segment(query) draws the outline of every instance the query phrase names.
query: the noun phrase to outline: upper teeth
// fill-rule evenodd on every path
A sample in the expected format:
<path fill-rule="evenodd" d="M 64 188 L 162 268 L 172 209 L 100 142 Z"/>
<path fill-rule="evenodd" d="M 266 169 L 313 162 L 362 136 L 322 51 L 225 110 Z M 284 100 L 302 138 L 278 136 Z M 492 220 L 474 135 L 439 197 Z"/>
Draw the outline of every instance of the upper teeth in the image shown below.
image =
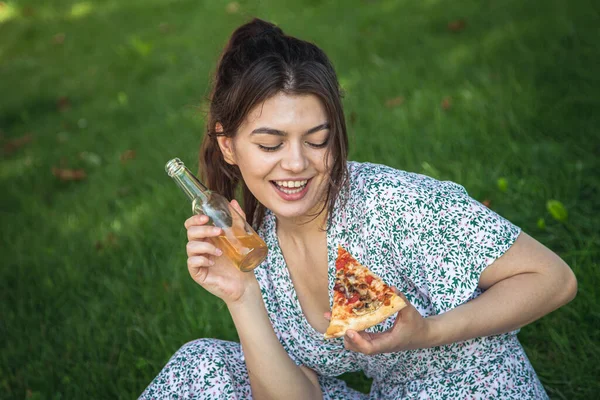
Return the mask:
<path fill-rule="evenodd" d="M 277 185 L 291 188 L 304 186 L 307 182 L 307 180 L 303 180 L 301 181 L 275 181 Z"/>

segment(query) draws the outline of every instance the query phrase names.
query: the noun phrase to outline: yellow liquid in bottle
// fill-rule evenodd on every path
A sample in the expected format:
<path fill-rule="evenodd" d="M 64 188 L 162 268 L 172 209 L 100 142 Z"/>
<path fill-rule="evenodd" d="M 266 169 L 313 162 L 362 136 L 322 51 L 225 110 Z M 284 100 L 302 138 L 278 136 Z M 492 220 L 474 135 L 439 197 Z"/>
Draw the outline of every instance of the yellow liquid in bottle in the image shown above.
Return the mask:
<path fill-rule="evenodd" d="M 268 248 L 266 244 L 262 239 L 233 207 L 224 198 L 220 199 L 213 194 L 211 200 L 211 212 L 209 216 L 214 220 L 219 214 L 214 212 L 214 210 L 229 210 L 230 221 L 227 221 L 221 217 L 220 224 L 210 223 L 215 226 L 219 226 L 223 230 L 223 234 L 216 237 L 211 238 L 214 245 L 223 251 L 223 256 L 231 260 L 238 269 L 244 272 L 250 271 L 259 265 L 266 257 L 268 252 Z M 197 214 L 204 214 L 202 199 L 197 197 L 192 204 L 193 211 Z M 218 204 L 220 200 L 223 204 Z M 232 225 L 224 227 L 222 225 Z"/>
<path fill-rule="evenodd" d="M 214 245 L 223 251 L 223 255 L 229 258 L 239 270 L 246 272 L 251 270 L 256 267 L 266 258 L 268 251 L 266 244 L 257 234 L 249 234 L 241 230 L 235 230 L 231 228 L 225 228 L 223 235 L 213 238 Z"/>

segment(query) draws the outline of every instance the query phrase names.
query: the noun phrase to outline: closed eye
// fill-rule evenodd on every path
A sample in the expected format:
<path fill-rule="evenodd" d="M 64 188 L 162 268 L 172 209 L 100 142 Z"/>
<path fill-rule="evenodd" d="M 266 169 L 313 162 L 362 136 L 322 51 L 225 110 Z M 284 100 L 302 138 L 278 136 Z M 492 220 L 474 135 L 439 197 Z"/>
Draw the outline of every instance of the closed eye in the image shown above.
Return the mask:
<path fill-rule="evenodd" d="M 266 146 L 258 144 L 258 146 L 261 150 L 269 152 L 272 152 L 277 150 L 281 147 L 283 143 L 281 143 L 276 146 Z M 329 139 L 328 137 L 323 143 L 317 144 L 306 142 L 306 144 L 313 148 L 318 149 L 326 147 L 328 143 Z"/>
<path fill-rule="evenodd" d="M 307 142 L 306 143 L 310 146 L 318 149 L 326 147 L 328 143 L 329 139 L 328 137 L 324 142 L 319 144 L 315 144 Z"/>
<path fill-rule="evenodd" d="M 265 146 L 258 144 L 258 147 L 262 150 L 270 152 L 275 151 L 281 147 L 282 146 L 281 142 L 279 145 L 273 147 Z"/>

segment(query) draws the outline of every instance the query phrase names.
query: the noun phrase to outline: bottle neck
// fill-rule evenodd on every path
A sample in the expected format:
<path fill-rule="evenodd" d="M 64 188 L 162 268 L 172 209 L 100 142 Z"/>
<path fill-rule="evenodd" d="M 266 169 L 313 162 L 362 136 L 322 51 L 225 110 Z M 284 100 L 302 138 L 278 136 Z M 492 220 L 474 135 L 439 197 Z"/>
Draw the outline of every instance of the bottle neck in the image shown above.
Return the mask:
<path fill-rule="evenodd" d="M 187 167 L 183 166 L 177 170 L 172 176 L 173 179 L 182 190 L 188 197 L 192 201 L 198 198 L 206 200 L 210 193 L 210 190 L 197 179 L 191 172 Z"/>

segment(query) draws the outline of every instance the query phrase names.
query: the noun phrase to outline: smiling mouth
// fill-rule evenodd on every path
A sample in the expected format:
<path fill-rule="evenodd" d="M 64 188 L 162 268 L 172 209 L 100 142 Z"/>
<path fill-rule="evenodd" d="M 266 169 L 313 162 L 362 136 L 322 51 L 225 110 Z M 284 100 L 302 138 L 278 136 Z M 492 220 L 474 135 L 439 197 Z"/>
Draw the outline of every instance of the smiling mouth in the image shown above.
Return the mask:
<path fill-rule="evenodd" d="M 312 178 L 302 181 L 271 181 L 272 184 L 280 191 L 287 194 L 294 194 L 299 193 L 304 190 Z"/>

